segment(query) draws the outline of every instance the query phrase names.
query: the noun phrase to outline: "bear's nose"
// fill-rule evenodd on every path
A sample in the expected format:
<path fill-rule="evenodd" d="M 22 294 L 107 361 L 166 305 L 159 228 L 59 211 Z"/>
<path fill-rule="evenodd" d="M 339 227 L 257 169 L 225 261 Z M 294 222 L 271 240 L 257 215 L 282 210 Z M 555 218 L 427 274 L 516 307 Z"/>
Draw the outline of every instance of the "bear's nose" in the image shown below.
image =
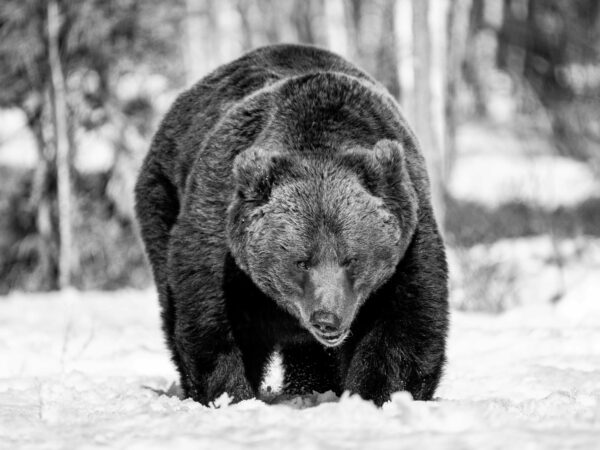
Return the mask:
<path fill-rule="evenodd" d="M 326 334 L 337 332 L 339 328 L 341 323 L 341 319 L 336 315 L 330 312 L 319 310 L 311 314 L 310 320 L 311 324 L 319 331 Z"/>

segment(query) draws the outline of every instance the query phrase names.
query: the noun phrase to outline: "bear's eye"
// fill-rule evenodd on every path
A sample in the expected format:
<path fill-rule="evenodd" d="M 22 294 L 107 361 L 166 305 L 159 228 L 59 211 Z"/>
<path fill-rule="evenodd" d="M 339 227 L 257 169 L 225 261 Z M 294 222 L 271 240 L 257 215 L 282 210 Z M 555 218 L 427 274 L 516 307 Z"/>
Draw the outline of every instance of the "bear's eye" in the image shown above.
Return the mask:
<path fill-rule="evenodd" d="M 301 260 L 296 262 L 297 267 L 305 271 L 309 269 L 309 262 L 305 260 Z"/>
<path fill-rule="evenodd" d="M 343 266 L 345 267 L 349 267 L 354 265 L 358 262 L 358 258 L 354 257 L 348 257 L 350 258 L 346 258 L 343 262 Z"/>

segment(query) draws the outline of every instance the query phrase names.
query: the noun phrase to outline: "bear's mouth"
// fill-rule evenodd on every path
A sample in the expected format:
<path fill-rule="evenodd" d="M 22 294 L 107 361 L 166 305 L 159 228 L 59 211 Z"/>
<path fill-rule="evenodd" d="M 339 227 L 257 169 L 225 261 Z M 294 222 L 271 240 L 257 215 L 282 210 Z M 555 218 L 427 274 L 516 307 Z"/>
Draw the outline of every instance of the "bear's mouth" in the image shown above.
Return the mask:
<path fill-rule="evenodd" d="M 310 332 L 319 342 L 328 347 L 335 347 L 339 345 L 348 337 L 349 333 L 349 329 L 343 330 L 338 331 L 330 333 L 322 333 L 311 327 Z"/>
<path fill-rule="evenodd" d="M 309 331 L 316 340 L 326 347 L 335 347 L 340 345 L 347 338 L 350 333 L 350 327 L 332 332 L 322 332 L 310 324 L 306 317 L 302 308 L 294 302 L 285 302 L 289 312 L 293 314 L 295 312 L 298 319 L 305 329 Z"/>

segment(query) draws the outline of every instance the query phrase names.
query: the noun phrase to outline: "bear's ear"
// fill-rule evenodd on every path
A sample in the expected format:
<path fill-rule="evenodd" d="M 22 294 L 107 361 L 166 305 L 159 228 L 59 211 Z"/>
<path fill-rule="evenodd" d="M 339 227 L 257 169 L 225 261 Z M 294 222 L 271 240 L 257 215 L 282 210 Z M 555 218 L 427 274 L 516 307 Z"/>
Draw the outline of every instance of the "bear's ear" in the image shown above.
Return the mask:
<path fill-rule="evenodd" d="M 392 171 L 401 171 L 405 163 L 405 159 L 404 150 L 399 142 L 386 139 L 377 142 L 373 149 L 373 157 L 379 166 L 385 170 Z"/>
<path fill-rule="evenodd" d="M 403 148 L 399 142 L 385 139 L 377 142 L 372 149 L 354 149 L 349 152 L 344 154 L 343 158 L 346 164 L 356 172 L 367 189 L 374 195 L 381 197 L 385 196 L 385 192 L 389 189 L 393 187 L 402 180 L 405 163 L 405 157 Z"/>
<path fill-rule="evenodd" d="M 264 149 L 260 147 L 253 147 L 242 152 L 235 158 L 233 166 L 233 174 L 237 189 L 237 194 L 242 200 L 252 202 L 266 202 L 269 197 L 278 172 L 276 169 L 280 167 L 284 162 L 284 158 L 280 153 Z"/>

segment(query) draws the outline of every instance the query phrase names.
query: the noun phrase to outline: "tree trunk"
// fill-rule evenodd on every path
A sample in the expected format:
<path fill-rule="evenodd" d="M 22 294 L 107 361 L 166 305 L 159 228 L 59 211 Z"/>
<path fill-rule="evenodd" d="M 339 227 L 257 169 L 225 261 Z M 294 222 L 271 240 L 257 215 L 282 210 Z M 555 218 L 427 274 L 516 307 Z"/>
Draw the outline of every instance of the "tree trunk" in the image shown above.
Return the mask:
<path fill-rule="evenodd" d="M 335 52 L 345 57 L 349 57 L 349 52 L 348 35 L 346 30 L 344 4 L 344 0 L 326 0 L 324 3 L 324 22 L 326 25 L 326 43 L 327 41 L 326 47 Z"/>
<path fill-rule="evenodd" d="M 397 59 L 398 63 L 397 72 L 398 76 L 400 99 L 399 99 L 409 123 L 414 123 L 414 119 L 413 115 L 415 111 L 414 104 L 414 64 L 415 56 L 413 53 L 413 41 L 412 0 L 397 0 L 395 10 L 395 25 L 394 34 L 396 38 L 398 55 Z"/>
<path fill-rule="evenodd" d="M 186 0 L 185 39 L 185 54 L 186 76 L 188 84 L 192 84 L 211 71 L 223 62 L 221 56 L 221 42 L 219 30 L 219 3 L 212 0 Z"/>
<path fill-rule="evenodd" d="M 349 0 L 345 3 L 346 13 L 346 28 L 349 47 L 349 55 L 350 59 L 371 74 L 385 86 L 395 98 L 399 97 L 399 84 L 397 68 L 397 60 L 396 37 L 394 33 L 395 12 L 396 0 Z"/>
<path fill-rule="evenodd" d="M 246 52 L 255 47 L 254 25 L 252 22 L 252 16 L 251 14 L 253 7 L 247 0 L 237 0 L 235 6 L 240 19 L 240 23 L 242 43 L 242 51 Z"/>
<path fill-rule="evenodd" d="M 68 126 L 68 113 L 66 95 L 66 88 L 59 50 L 59 38 L 61 17 L 57 1 L 49 0 L 47 10 L 48 44 L 48 53 L 51 76 L 51 89 L 52 117 L 56 154 L 57 188 L 60 245 L 59 246 L 59 271 L 58 282 L 59 288 L 63 289 L 71 285 L 72 236 L 71 225 L 71 189 Z"/>
<path fill-rule="evenodd" d="M 450 3 L 448 14 L 447 38 L 446 91 L 446 135 L 445 144 L 446 152 L 445 179 L 449 178 L 456 155 L 456 134 L 458 114 L 457 101 L 457 96 L 462 80 L 462 66 L 463 62 L 466 58 L 466 51 L 468 35 L 470 11 L 472 6 L 472 0 L 456 0 Z"/>
<path fill-rule="evenodd" d="M 414 77 L 414 103 L 413 124 L 427 163 L 431 186 L 431 192 L 434 211 L 439 225 L 443 231 L 445 219 L 444 156 L 443 147 L 444 125 L 443 121 L 444 113 L 443 109 L 444 97 L 439 85 L 439 78 L 443 73 L 443 65 L 440 60 L 442 54 L 433 50 L 433 43 L 439 44 L 438 40 L 432 36 L 434 31 L 430 25 L 429 0 L 413 0 L 412 5 L 413 29 Z"/>
<path fill-rule="evenodd" d="M 325 7 L 324 0 L 294 0 L 291 11 L 291 22 L 295 29 L 297 34 L 297 40 L 301 43 L 320 46 L 327 46 L 327 24 L 324 20 L 325 12 Z"/>
<path fill-rule="evenodd" d="M 41 104 L 33 110 L 23 109 L 28 118 L 28 125 L 35 138 L 38 160 L 35 170 L 28 200 L 27 209 L 35 214 L 36 229 L 39 236 L 38 245 L 38 271 L 40 275 L 39 286 L 46 290 L 56 289 L 57 285 L 56 275 L 57 271 L 54 249 L 56 236 L 52 223 L 51 202 L 48 193 L 49 175 L 52 156 L 48 150 L 47 140 L 43 128 L 43 109 Z"/>

